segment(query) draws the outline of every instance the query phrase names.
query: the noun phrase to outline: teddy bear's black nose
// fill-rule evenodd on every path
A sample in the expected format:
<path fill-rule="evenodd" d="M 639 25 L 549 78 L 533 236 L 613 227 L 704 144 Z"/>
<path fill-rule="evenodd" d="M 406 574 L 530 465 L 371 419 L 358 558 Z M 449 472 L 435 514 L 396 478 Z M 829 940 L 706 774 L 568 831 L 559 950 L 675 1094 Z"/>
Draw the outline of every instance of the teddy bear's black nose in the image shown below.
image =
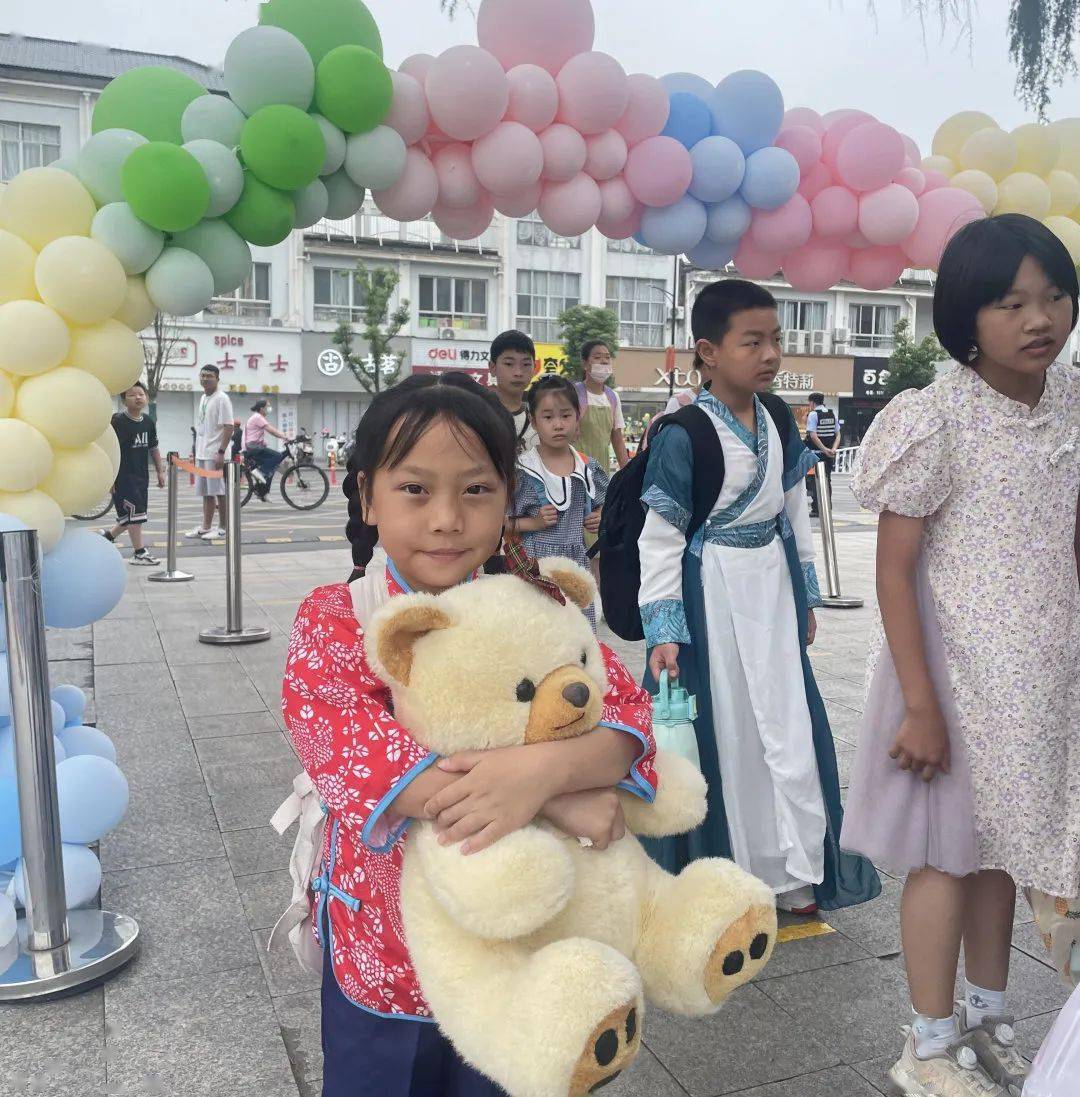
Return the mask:
<path fill-rule="evenodd" d="M 562 696 L 568 703 L 577 708 L 583 708 L 588 704 L 590 697 L 590 689 L 585 683 L 579 682 L 568 684 L 562 691 Z"/>

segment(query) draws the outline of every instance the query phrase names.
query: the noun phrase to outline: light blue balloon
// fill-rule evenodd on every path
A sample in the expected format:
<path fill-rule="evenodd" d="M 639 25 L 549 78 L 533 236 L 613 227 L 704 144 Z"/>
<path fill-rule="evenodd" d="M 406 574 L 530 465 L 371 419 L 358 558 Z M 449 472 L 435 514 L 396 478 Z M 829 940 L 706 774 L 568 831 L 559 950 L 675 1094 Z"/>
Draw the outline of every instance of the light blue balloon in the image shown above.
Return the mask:
<path fill-rule="evenodd" d="M 146 288 L 149 296 L 159 310 L 177 316 L 191 316 L 204 310 L 210 303 L 214 295 L 214 275 L 208 265 L 198 256 L 187 250 L 170 246 L 165 249 L 162 255 L 149 270 L 146 276 Z"/>
<path fill-rule="evenodd" d="M 58 764 L 66 759 L 68 755 L 65 747 L 59 736 L 54 735 L 54 755 L 56 763 Z"/>
<path fill-rule="evenodd" d="M 641 233 L 649 248 L 664 254 L 675 255 L 690 251 L 702 241 L 707 224 L 707 212 L 705 206 L 695 198 L 688 195 L 668 207 L 646 209 L 642 219 Z"/>
<path fill-rule="evenodd" d="M 78 176 L 99 207 L 124 200 L 121 182 L 121 173 L 128 156 L 139 147 L 148 143 L 147 138 L 131 130 L 123 129 L 107 129 L 93 135 L 78 153 L 77 168 Z"/>
<path fill-rule="evenodd" d="M 60 157 L 46 166 L 54 169 L 61 170 L 78 177 L 78 161 L 76 156 Z"/>
<path fill-rule="evenodd" d="M 51 690 L 51 699 L 62 707 L 65 715 L 64 726 L 78 726 L 82 724 L 87 704 L 86 694 L 76 686 L 69 684 L 62 684 Z"/>
<path fill-rule="evenodd" d="M 726 137 L 710 136 L 695 145 L 691 151 L 691 158 L 693 165 L 693 177 L 689 190 L 692 196 L 705 203 L 721 202 L 736 194 L 742 183 L 745 171 L 745 158 L 739 146 Z"/>
<path fill-rule="evenodd" d="M 677 93 L 687 93 L 706 101 L 710 99 L 715 90 L 714 86 L 701 76 L 685 72 L 678 72 L 661 77 L 660 81 L 671 96 Z"/>
<path fill-rule="evenodd" d="M 115 546 L 98 535 L 86 530 L 72 530 L 65 535 L 51 552 L 44 557 L 42 568 L 42 581 L 45 623 L 50 627 L 65 628 L 85 627 L 101 619 L 119 604 L 126 587 L 126 572 L 123 560 Z"/>
<path fill-rule="evenodd" d="M 11 714 L 11 703 L 9 669 L 9 662 L 7 653 L 0 653 L 0 718 L 5 718 L 10 724 Z"/>
<path fill-rule="evenodd" d="M 100 862 L 93 852 L 83 845 L 64 843 L 62 849 L 63 874 L 68 909 L 76 909 L 90 904 L 96 897 L 100 889 L 102 874 Z M 24 866 L 21 860 L 14 872 L 14 890 L 19 903 L 25 906 L 26 890 Z"/>
<path fill-rule="evenodd" d="M 181 119 L 181 132 L 185 142 L 203 139 L 219 142 L 232 150 L 240 145 L 242 131 L 247 119 L 238 106 L 225 96 L 212 94 L 197 97 L 186 108 Z"/>
<path fill-rule="evenodd" d="M 765 74 L 754 70 L 742 70 L 731 74 L 720 83 L 710 100 L 713 117 L 713 133 L 732 138 L 747 155 L 771 145 L 780 131 L 785 110 L 783 96 L 777 84 Z"/>
<path fill-rule="evenodd" d="M 734 256 L 736 249 L 734 245 L 727 243 L 716 243 L 706 237 L 697 247 L 687 252 L 686 257 L 689 263 L 698 268 L 705 270 L 723 270 Z"/>
<path fill-rule="evenodd" d="M 128 806 L 129 794 L 128 782 L 118 767 L 106 759 L 93 755 L 80 755 L 67 759 L 58 765 L 56 773 L 62 838 L 66 843 L 89 844 L 98 841 L 116 827 L 123 818 Z"/>
<path fill-rule="evenodd" d="M 108 735 L 96 728 L 83 727 L 66 727 L 58 734 L 68 758 L 88 755 L 92 755 L 103 758 L 116 764 L 117 756 L 115 747 Z"/>
<path fill-rule="evenodd" d="M 112 252 L 121 263 L 129 276 L 145 272 L 159 256 L 165 245 L 165 234 L 139 220 L 126 202 L 116 202 L 103 206 L 95 215 L 91 228 L 91 237 Z"/>
<path fill-rule="evenodd" d="M 0 776 L 0 864 L 4 864 L 20 856 L 22 851 L 21 828 L 19 814 L 19 805 L 16 782 L 13 776 Z"/>
<path fill-rule="evenodd" d="M 740 195 L 734 195 L 724 201 L 709 206 L 708 225 L 706 231 L 707 237 L 715 243 L 727 244 L 732 243 L 736 244 L 749 229 L 752 221 L 752 209 Z"/>
<path fill-rule="evenodd" d="M 674 138 L 690 150 L 701 141 L 712 133 L 712 115 L 709 105 L 705 100 L 687 92 L 675 92 L 670 95 L 669 118 L 661 135 Z"/>
<path fill-rule="evenodd" d="M 66 723 L 66 716 L 63 707 L 55 699 L 51 699 L 51 716 L 54 735 L 58 735 L 64 727 Z"/>
<path fill-rule="evenodd" d="M 752 208 L 767 210 L 777 209 L 791 199 L 796 192 L 800 181 L 800 173 L 797 161 L 787 150 L 776 147 L 766 147 L 747 157 L 745 174 L 740 194 Z"/>
<path fill-rule="evenodd" d="M 10 726 L 0 730 L 0 779 L 14 779 L 16 775 L 16 769 L 14 743 L 12 728 Z"/>

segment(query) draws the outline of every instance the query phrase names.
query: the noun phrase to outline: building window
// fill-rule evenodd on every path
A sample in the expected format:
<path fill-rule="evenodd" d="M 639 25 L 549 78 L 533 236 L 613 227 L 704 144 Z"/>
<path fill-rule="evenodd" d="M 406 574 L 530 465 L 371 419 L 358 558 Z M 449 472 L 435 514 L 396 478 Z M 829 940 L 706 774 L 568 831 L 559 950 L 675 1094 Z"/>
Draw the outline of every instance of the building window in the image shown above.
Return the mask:
<path fill-rule="evenodd" d="M 60 158 L 60 128 L 55 126 L 36 125 L 16 122 L 0 121 L 0 183 L 8 182 L 23 170 L 34 167 L 47 166 Z"/>
<path fill-rule="evenodd" d="M 809 332 L 825 330 L 827 321 L 827 306 L 825 302 L 782 300 L 778 302 L 781 329 L 786 332 Z"/>
<path fill-rule="evenodd" d="M 480 279 L 434 276 L 419 276 L 419 328 L 424 329 L 486 330 L 488 325 L 487 314 L 487 280 Z"/>
<path fill-rule="evenodd" d="M 651 249 L 641 244 L 632 238 L 617 240 L 607 240 L 607 250 L 611 252 L 618 252 L 634 254 L 654 254 Z"/>
<path fill-rule="evenodd" d="M 542 247 L 550 247 L 580 249 L 580 237 L 570 238 L 559 236 L 552 232 L 543 222 L 536 212 L 518 220 L 517 225 L 517 240 L 519 244 Z"/>
<path fill-rule="evenodd" d="M 899 306 L 861 304 L 850 306 L 849 318 L 850 324 L 850 345 L 861 348 L 892 348 L 894 344 L 894 334 L 900 311 Z"/>
<path fill-rule="evenodd" d="M 245 283 L 232 293 L 214 298 L 205 312 L 212 317 L 218 317 L 255 323 L 266 322 L 271 318 L 270 263 L 254 262 Z"/>
<path fill-rule="evenodd" d="M 667 290 L 664 280 L 621 277 L 607 277 L 607 308 L 615 312 L 620 320 L 620 342 L 624 345 L 635 347 L 661 347 L 665 345 L 665 320 L 667 313 Z"/>
<path fill-rule="evenodd" d="M 361 320 L 365 303 L 363 285 L 358 279 L 354 270 L 347 268 L 314 267 L 314 317 L 315 321 L 354 322 Z"/>
<path fill-rule="evenodd" d="M 546 343 L 558 343 L 560 333 L 559 316 L 564 310 L 580 304 L 580 274 L 571 273 L 519 270 L 517 276 L 517 327 L 530 334 L 535 341 Z"/>

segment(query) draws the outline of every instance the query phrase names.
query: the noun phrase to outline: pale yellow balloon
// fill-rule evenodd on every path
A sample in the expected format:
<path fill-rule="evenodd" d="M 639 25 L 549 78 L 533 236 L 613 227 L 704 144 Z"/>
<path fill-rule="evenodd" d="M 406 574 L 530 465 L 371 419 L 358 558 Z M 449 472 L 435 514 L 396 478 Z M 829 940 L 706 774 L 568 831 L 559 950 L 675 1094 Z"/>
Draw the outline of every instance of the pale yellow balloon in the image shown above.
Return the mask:
<path fill-rule="evenodd" d="M 954 160 L 946 156 L 940 155 L 933 155 L 923 158 L 921 164 L 921 168 L 926 171 L 936 171 L 950 179 L 958 170 Z"/>
<path fill-rule="evenodd" d="M 157 314 L 157 309 L 148 294 L 143 276 L 128 276 L 125 299 L 114 315 L 115 318 L 137 334 L 152 324 Z"/>
<path fill-rule="evenodd" d="M 64 366 L 27 380 L 18 389 L 15 407 L 16 416 L 39 429 L 53 445 L 72 448 L 88 444 L 98 438 L 110 423 L 113 409 L 112 399 L 102 383 L 95 377 L 82 370 Z"/>
<path fill-rule="evenodd" d="M 5 373 L 0 372 L 0 417 L 9 417 L 14 406 L 16 391 L 16 387 L 12 380 L 19 380 L 14 379 Z"/>
<path fill-rule="evenodd" d="M 63 362 L 70 349 L 70 334 L 68 326 L 62 317 L 50 307 L 38 301 L 19 300 L 0 305 L 0 370 L 23 376 L 38 374 L 54 368 Z"/>
<path fill-rule="evenodd" d="M 96 443 L 75 449 L 54 449 L 53 454 L 53 464 L 49 475 L 40 482 L 40 490 L 52 497 L 65 515 L 85 513 L 102 499 L 114 482 L 115 476 L 109 456 Z"/>
<path fill-rule="evenodd" d="M 0 513 L 11 515 L 20 520 L 28 527 L 38 531 L 42 553 L 50 552 L 64 535 L 64 515 L 56 502 L 42 491 L 35 489 L 23 492 L 0 492 Z"/>
<path fill-rule="evenodd" d="M 1058 135 L 1050 125 L 1031 123 L 1018 126 L 1011 134 L 1017 146 L 1016 172 L 1029 172 L 1044 179 L 1055 166 L 1060 154 L 1060 141 Z"/>
<path fill-rule="evenodd" d="M 1048 216 L 1051 203 L 1051 194 L 1049 186 L 1039 177 L 1030 173 L 1013 173 L 1001 181 L 998 187 L 998 202 L 994 209 L 994 214 L 1015 213 L 1025 214 L 1040 220 Z"/>
<path fill-rule="evenodd" d="M 1050 216 L 1069 216 L 1080 210 L 1080 178 L 1067 171 L 1060 170 L 1054 170 L 1047 177 L 1047 181 L 1051 194 L 1051 203 Z"/>
<path fill-rule="evenodd" d="M 117 436 L 110 422 L 110 424 L 96 440 L 92 443 L 102 450 L 109 459 L 113 477 L 117 475 L 121 460 L 121 453 Z"/>
<path fill-rule="evenodd" d="M 1071 117 L 1055 122 L 1052 127 L 1060 142 L 1061 150 L 1057 165 L 1058 169 L 1068 171 L 1080 179 L 1080 117 Z"/>
<path fill-rule="evenodd" d="M 1014 171 L 1017 157 L 1017 146 L 1011 135 L 997 128 L 986 128 L 976 132 L 963 144 L 959 160 L 962 168 L 980 170 L 990 175 L 994 180 L 999 182 Z"/>
<path fill-rule="evenodd" d="M 67 236 L 49 243 L 39 254 L 35 270 L 36 283 L 41 299 L 74 324 L 95 324 L 114 315 L 122 305 L 127 291 L 127 276 L 120 262 L 105 246 L 90 238 L 78 236 Z"/>
<path fill-rule="evenodd" d="M 38 299 L 34 275 L 34 270 L 37 254 L 22 238 L 10 232 L 0 229 L 0 304 L 17 299 Z"/>
<path fill-rule="evenodd" d="M 950 179 L 951 186 L 962 189 L 975 196 L 980 202 L 988 215 L 993 211 L 998 201 L 998 185 L 986 172 L 977 170 L 966 170 L 956 174 Z"/>
<path fill-rule="evenodd" d="M 932 144 L 932 154 L 949 157 L 955 161 L 959 159 L 961 149 L 970 136 L 980 130 L 997 125 L 993 118 L 984 113 L 975 111 L 964 111 L 952 116 L 942 123 L 935 134 Z"/>
<path fill-rule="evenodd" d="M 44 436 L 32 426 L 18 419 L 4 418 L 0 420 L 0 490 L 11 492 L 27 491 L 37 487 L 50 472 L 53 462 L 53 449 Z"/>
<path fill-rule="evenodd" d="M 1074 264 L 1080 265 L 1080 223 L 1070 218 L 1058 216 L 1051 216 L 1044 221 L 1045 225 L 1058 236 L 1068 251 Z"/>
<path fill-rule="evenodd" d="M 118 320 L 108 319 L 98 325 L 71 328 L 71 349 L 63 364 L 85 370 L 97 377 L 111 394 L 119 394 L 131 386 L 140 376 L 144 367 L 142 343 L 132 330 Z"/>
<path fill-rule="evenodd" d="M 77 177 L 67 171 L 50 168 L 32 168 L 18 174 L 0 195 L 0 226 L 20 237 L 38 252 L 55 239 L 73 235 L 88 236 L 96 210 L 95 202 Z"/>

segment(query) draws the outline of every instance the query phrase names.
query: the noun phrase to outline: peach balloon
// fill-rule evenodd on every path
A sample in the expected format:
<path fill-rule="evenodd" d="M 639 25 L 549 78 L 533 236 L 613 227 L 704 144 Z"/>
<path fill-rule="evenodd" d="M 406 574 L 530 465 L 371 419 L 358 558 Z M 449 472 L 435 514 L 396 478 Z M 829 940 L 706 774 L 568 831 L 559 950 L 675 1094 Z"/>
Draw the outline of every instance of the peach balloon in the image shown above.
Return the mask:
<path fill-rule="evenodd" d="M 483 189 L 478 179 L 472 163 L 472 152 L 468 145 L 457 143 L 440 147 L 431 158 L 439 186 L 438 203 L 440 207 L 454 209 L 470 209 L 478 203 Z"/>
<path fill-rule="evenodd" d="M 627 108 L 615 127 L 630 147 L 644 140 L 661 134 L 667 123 L 670 111 L 670 99 L 667 91 L 661 82 L 654 77 L 644 74 L 632 74 L 628 78 L 630 96 Z"/>
<path fill-rule="evenodd" d="M 774 210 L 755 210 L 750 230 L 754 244 L 764 252 L 784 254 L 803 246 L 808 242 L 813 231 L 814 221 L 810 205 L 801 195 L 796 194 L 785 204 Z"/>
<path fill-rule="evenodd" d="M 543 179 L 550 182 L 567 182 L 583 170 L 588 154 L 585 138 L 576 130 L 559 122 L 545 129 L 539 136 L 544 155 Z"/>
<path fill-rule="evenodd" d="M 888 247 L 874 246 L 869 248 L 852 252 L 850 258 L 850 280 L 863 289 L 872 290 L 881 290 L 891 287 L 898 281 L 907 265 L 907 257 L 899 247 Z"/>
<path fill-rule="evenodd" d="M 748 234 L 743 240 L 734 257 L 735 266 L 744 277 L 751 279 L 768 279 L 776 275 L 783 265 L 783 257 L 774 253 L 769 253 L 762 251 Z"/>
<path fill-rule="evenodd" d="M 787 110 L 784 115 L 781 132 L 795 126 L 804 126 L 814 131 L 822 139 L 826 132 L 826 126 L 820 114 L 810 108 L 798 107 Z"/>
<path fill-rule="evenodd" d="M 413 145 L 423 139 L 431 123 L 423 84 L 410 74 L 403 72 L 390 72 L 393 85 L 393 96 L 389 114 L 385 120 L 385 124 L 398 132 L 407 145 Z"/>
<path fill-rule="evenodd" d="M 647 139 L 630 150 L 624 176 L 634 196 L 646 206 L 661 207 L 673 204 L 686 194 L 693 177 L 693 166 L 689 151 L 673 138 L 661 136 Z"/>
<path fill-rule="evenodd" d="M 513 68 L 507 73 L 510 95 L 506 120 L 519 122 L 538 134 L 554 122 L 559 108 L 559 92 L 553 76 L 545 69 L 533 64 L 523 64 Z"/>
<path fill-rule="evenodd" d="M 844 186 L 830 186 L 821 191 L 812 201 L 813 225 L 815 234 L 822 239 L 841 239 L 856 230 L 858 224 L 859 202 L 857 196 Z"/>
<path fill-rule="evenodd" d="M 560 103 L 558 120 L 577 129 L 584 136 L 601 133 L 615 126 L 623 116 L 630 102 L 630 85 L 626 74 L 621 65 L 611 56 L 598 52 L 580 54 L 570 59 L 556 77 Z"/>
<path fill-rule="evenodd" d="M 507 217 L 521 218 L 527 216 L 536 210 L 543 190 L 543 185 L 540 181 L 514 194 L 493 195 L 494 206 L 498 212 Z"/>
<path fill-rule="evenodd" d="M 986 216 L 978 200 L 967 192 L 956 188 L 946 187 L 925 193 L 917 200 L 920 211 L 918 223 L 914 231 L 901 246 L 913 267 L 924 269 L 936 269 L 945 247 L 954 234 L 965 225 Z"/>
<path fill-rule="evenodd" d="M 613 129 L 601 134 L 590 137 L 586 140 L 587 156 L 584 171 L 598 182 L 610 180 L 621 173 L 625 167 L 628 156 L 627 142 L 618 130 Z"/>
<path fill-rule="evenodd" d="M 541 66 L 556 75 L 570 59 L 592 49 L 595 32 L 595 22 L 590 0 L 544 0 L 543 4 L 530 0 L 482 0 L 477 17 L 477 37 L 481 46 L 493 53 L 507 70 L 527 62 Z"/>
<path fill-rule="evenodd" d="M 482 235 L 490 225 L 494 214 L 494 205 L 489 195 L 482 195 L 473 207 L 463 209 L 444 206 L 439 202 L 432 211 L 432 218 L 440 229 L 449 237 L 459 240 L 472 240 Z"/>
<path fill-rule="evenodd" d="M 430 67 L 425 80 L 425 92 L 433 122 L 448 136 L 460 141 L 471 141 L 488 133 L 502 120 L 509 102 L 509 82 L 499 62 L 490 52 L 475 46 L 459 45 L 450 48 L 440 55 Z"/>
<path fill-rule="evenodd" d="M 803 175 L 797 192 L 810 202 L 825 189 L 834 185 L 832 175 L 828 167 L 820 163 L 811 168 L 810 172 Z"/>
<path fill-rule="evenodd" d="M 788 255 L 783 266 L 785 276 L 793 288 L 802 292 L 823 292 L 847 277 L 851 254 L 850 249 L 841 242 L 812 239 L 807 244 Z"/>
<path fill-rule="evenodd" d="M 602 207 L 601 218 L 608 223 L 621 223 L 627 221 L 638 208 L 639 204 L 633 195 L 624 178 L 620 176 L 601 183 L 599 188 L 601 193 Z"/>
<path fill-rule="evenodd" d="M 431 161 L 417 147 L 410 147 L 407 151 L 405 171 L 397 182 L 386 190 L 374 192 L 372 196 L 380 211 L 387 216 L 402 222 L 418 220 L 428 215 L 435 206 L 439 193 L 439 181 Z"/>
<path fill-rule="evenodd" d="M 796 160 L 803 175 L 811 171 L 821 161 L 822 149 L 822 138 L 814 129 L 804 125 L 788 126 L 780 132 L 774 143 L 792 154 Z"/>
<path fill-rule="evenodd" d="M 919 200 L 906 188 L 898 184 L 889 185 L 861 196 L 859 211 L 859 231 L 872 245 L 887 246 L 899 245 L 914 231 L 919 219 Z"/>
<path fill-rule="evenodd" d="M 595 225 L 601 213 L 602 201 L 599 188 L 595 181 L 582 172 L 569 181 L 562 183 L 551 183 L 545 186 L 538 208 L 542 220 L 554 233 L 566 237 L 574 237 L 582 235 Z"/>
<path fill-rule="evenodd" d="M 518 193 L 538 182 L 544 166 L 544 153 L 540 140 L 531 129 L 519 122 L 502 122 L 489 134 L 474 143 L 472 151 L 472 166 L 481 186 L 494 194 Z"/>

